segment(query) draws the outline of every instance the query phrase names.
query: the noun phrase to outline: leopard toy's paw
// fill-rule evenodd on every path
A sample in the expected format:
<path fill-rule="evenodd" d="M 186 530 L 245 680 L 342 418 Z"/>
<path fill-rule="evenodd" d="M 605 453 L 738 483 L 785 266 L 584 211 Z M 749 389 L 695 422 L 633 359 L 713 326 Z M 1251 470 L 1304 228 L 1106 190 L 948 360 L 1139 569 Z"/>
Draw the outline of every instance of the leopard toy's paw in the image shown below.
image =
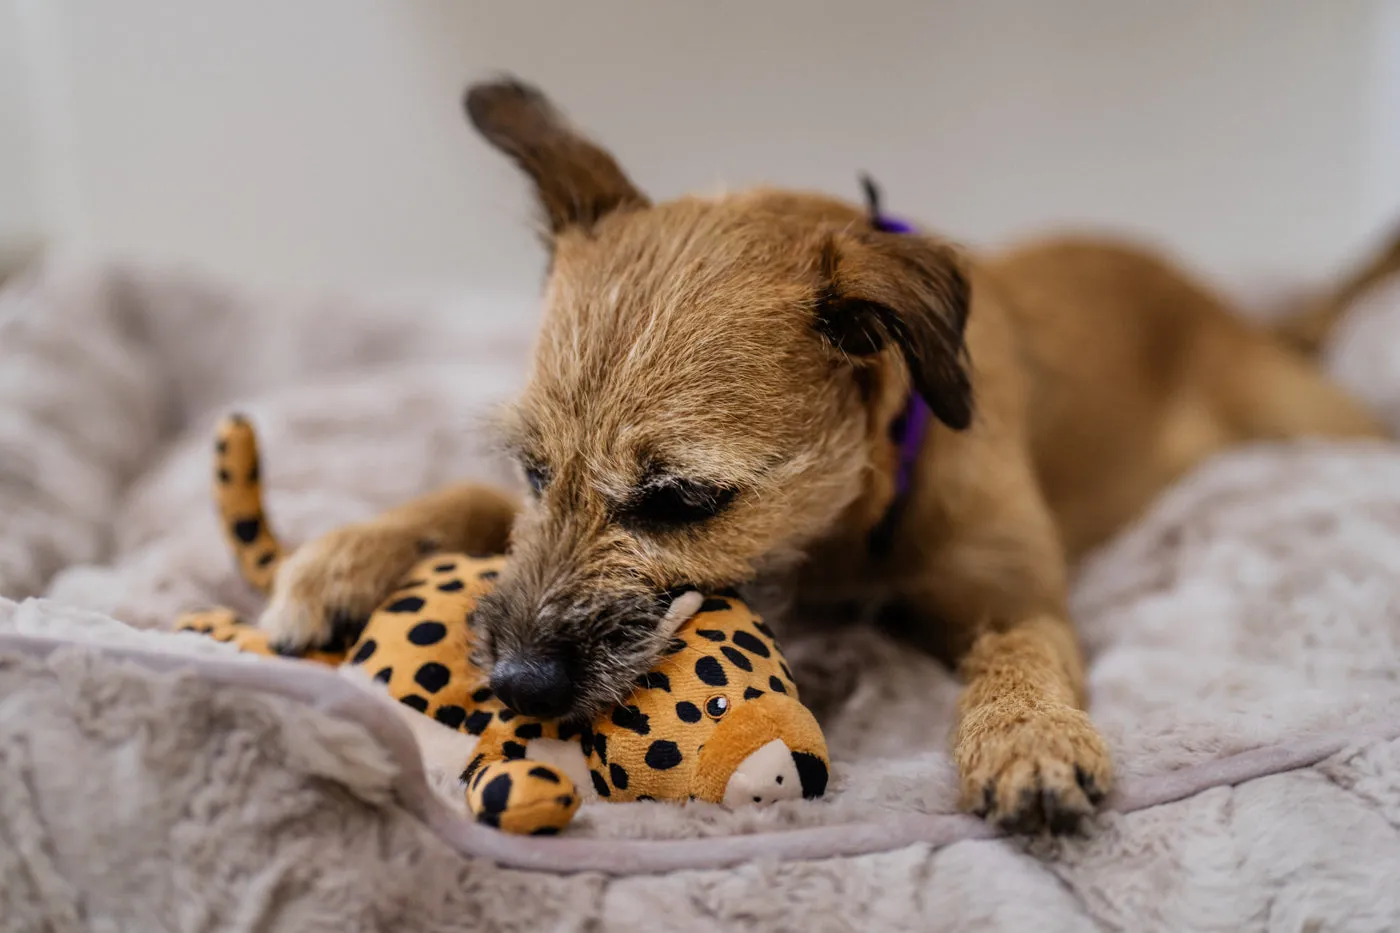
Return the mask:
<path fill-rule="evenodd" d="M 260 655 L 276 655 L 270 647 L 265 633 L 245 621 L 233 610 L 224 607 L 207 610 L 184 613 L 178 617 L 173 629 L 177 631 L 191 631 L 206 635 L 219 642 L 232 643 L 241 651 Z"/>
<path fill-rule="evenodd" d="M 478 758 L 463 776 L 467 786 L 466 797 L 468 809 L 476 821 L 512 834 L 527 835 L 555 835 L 562 831 L 571 821 L 580 804 L 580 797 L 572 780 L 556 767 L 527 759 L 502 760 L 483 764 Z"/>

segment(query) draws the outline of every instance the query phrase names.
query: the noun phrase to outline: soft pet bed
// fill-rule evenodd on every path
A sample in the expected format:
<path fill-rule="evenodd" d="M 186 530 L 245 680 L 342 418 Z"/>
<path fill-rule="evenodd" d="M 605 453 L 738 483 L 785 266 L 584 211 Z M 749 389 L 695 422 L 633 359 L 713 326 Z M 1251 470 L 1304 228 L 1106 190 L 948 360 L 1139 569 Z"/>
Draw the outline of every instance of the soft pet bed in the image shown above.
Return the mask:
<path fill-rule="evenodd" d="M 1074 597 L 1092 660 L 1093 713 L 1114 747 L 1123 784 L 1087 839 L 1000 839 L 956 812 L 946 737 L 957 683 L 937 665 L 863 628 L 787 640 L 789 656 L 823 688 L 803 698 L 820 711 L 834 764 L 826 798 L 735 810 L 650 803 L 584 806 L 563 838 L 511 838 L 471 824 L 434 735 L 393 705 L 329 670 L 244 656 L 198 635 L 163 632 L 180 611 L 209 603 L 255 607 L 226 553 L 208 498 L 208 436 L 217 417 L 234 406 L 256 419 L 266 448 L 269 505 L 292 544 L 458 476 L 507 481 L 481 441 L 480 416 L 517 385 L 533 319 L 530 295 L 475 295 L 468 301 L 267 300 L 184 275 L 54 266 L 10 284 L 0 298 L 0 785 L 0 929 L 657 929 L 1384 930 L 1400 925 L 1400 450 L 1386 445 L 1254 447 L 1210 461 L 1084 567 Z M 1331 365 L 1394 421 L 1400 411 L 1400 295 L 1376 294 L 1340 337 Z"/>

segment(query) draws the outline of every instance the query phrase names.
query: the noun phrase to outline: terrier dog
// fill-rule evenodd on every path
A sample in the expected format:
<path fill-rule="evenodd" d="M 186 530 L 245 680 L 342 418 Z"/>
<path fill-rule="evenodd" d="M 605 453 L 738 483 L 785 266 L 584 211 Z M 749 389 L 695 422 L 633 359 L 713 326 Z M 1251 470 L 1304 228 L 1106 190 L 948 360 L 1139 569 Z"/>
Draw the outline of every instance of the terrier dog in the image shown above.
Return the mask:
<path fill-rule="evenodd" d="M 1330 382 L 1288 338 L 1238 319 L 1219 299 L 1154 254 L 1110 239 L 1060 238 L 999 255 L 968 256 L 934 235 L 894 230 L 863 207 L 820 195 L 765 189 L 652 204 L 606 151 L 572 128 L 538 90 L 510 79 L 472 86 L 464 102 L 472 125 L 531 179 L 545 218 L 550 259 L 541 329 L 527 386 L 503 428 L 530 489 L 523 505 L 476 487 L 443 490 L 374 522 L 336 532 L 303 548 L 280 569 L 283 599 L 261 622 L 288 649 L 333 642 L 361 623 L 423 549 L 511 550 L 511 564 L 474 616 L 494 691 L 524 714 L 586 718 L 624 694 L 667 645 L 677 593 L 738 587 L 799 594 L 792 621 L 830 602 L 874 602 L 903 635 L 954 663 L 966 683 L 953 744 L 964 806 L 1013 831 L 1070 830 L 1092 811 L 1114 782 L 1109 752 L 1085 711 L 1084 664 L 1067 608 L 1067 577 L 1074 560 L 1140 513 L 1156 493 L 1210 454 L 1239 441 L 1307 436 L 1384 438 L 1382 424 Z M 1320 334 L 1315 314 L 1299 345 Z"/>

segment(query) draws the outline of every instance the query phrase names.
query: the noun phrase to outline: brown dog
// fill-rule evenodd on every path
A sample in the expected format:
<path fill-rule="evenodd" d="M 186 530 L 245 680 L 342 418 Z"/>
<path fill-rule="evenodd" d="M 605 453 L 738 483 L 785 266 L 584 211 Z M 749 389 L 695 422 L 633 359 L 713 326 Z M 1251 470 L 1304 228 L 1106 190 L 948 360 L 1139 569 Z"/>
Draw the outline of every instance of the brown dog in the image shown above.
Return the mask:
<path fill-rule="evenodd" d="M 906 634 L 956 662 L 967 684 L 954 746 L 964 805 L 1013 830 L 1069 829 L 1093 809 L 1114 780 L 1109 754 L 1085 711 L 1083 662 L 1066 606 L 1067 570 L 1076 558 L 1138 514 L 1158 491 L 1204 457 L 1232 443 L 1257 438 L 1385 436 L 1383 427 L 1282 340 L 1234 317 L 1214 296 L 1159 259 L 1115 242 L 1062 239 L 999 256 L 964 257 L 935 236 L 883 232 L 861 208 L 821 196 L 769 190 L 651 204 L 607 153 L 570 128 L 537 90 L 505 80 L 472 88 L 465 103 L 473 124 L 532 178 L 547 221 L 551 256 L 543 325 L 528 386 L 505 429 L 532 491 L 511 533 L 512 564 L 476 615 L 494 688 L 511 705 L 535 714 L 588 716 L 626 692 L 665 646 L 669 603 L 677 591 L 773 583 L 808 600 L 878 600 Z M 404 571 L 373 564 L 387 546 L 407 565 L 423 546 L 489 550 L 505 546 L 512 503 L 467 486 L 408 505 L 384 519 L 316 541 L 281 568 L 291 600 L 270 608 L 262 623 L 289 648 L 333 640 L 337 619 L 356 624 Z M 914 392 L 932 412 L 905 494 L 896 496 L 899 451 L 893 437 Z"/>

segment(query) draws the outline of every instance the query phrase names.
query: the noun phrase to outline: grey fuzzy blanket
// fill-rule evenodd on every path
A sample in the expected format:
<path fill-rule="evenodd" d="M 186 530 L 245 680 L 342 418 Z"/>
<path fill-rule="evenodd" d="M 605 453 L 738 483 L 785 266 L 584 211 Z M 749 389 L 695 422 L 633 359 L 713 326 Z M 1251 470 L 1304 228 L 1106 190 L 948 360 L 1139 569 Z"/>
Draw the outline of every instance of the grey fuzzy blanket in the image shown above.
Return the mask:
<path fill-rule="evenodd" d="M 835 762 L 827 799 L 730 812 L 701 804 L 591 804 L 561 840 L 516 840 L 466 823 L 452 778 L 460 765 L 409 712 L 323 669 L 242 657 L 197 637 L 161 631 L 180 610 L 212 601 L 254 607 L 225 553 L 207 496 L 209 429 L 234 405 L 255 417 L 264 439 L 270 510 L 293 542 L 461 475 L 507 481 L 481 442 L 479 416 L 517 384 L 532 320 L 529 296 L 479 295 L 468 301 L 270 300 L 181 275 L 54 266 L 0 294 L 0 595 L 0 764 L 0 928 L 31 930 L 881 929 L 1390 930 L 1400 921 L 1400 451 L 1388 445 L 1257 447 L 1207 463 L 1082 569 L 1073 598 L 1092 657 L 1093 712 L 1116 751 L 1123 786 L 1086 839 L 1010 841 L 953 812 L 954 785 L 945 745 L 957 685 L 942 668 L 864 630 L 789 642 L 789 653 L 822 674 L 834 704 L 824 720 Z M 1337 373 L 1400 422 L 1400 294 L 1377 295 L 1342 336 L 1331 361 Z"/>

